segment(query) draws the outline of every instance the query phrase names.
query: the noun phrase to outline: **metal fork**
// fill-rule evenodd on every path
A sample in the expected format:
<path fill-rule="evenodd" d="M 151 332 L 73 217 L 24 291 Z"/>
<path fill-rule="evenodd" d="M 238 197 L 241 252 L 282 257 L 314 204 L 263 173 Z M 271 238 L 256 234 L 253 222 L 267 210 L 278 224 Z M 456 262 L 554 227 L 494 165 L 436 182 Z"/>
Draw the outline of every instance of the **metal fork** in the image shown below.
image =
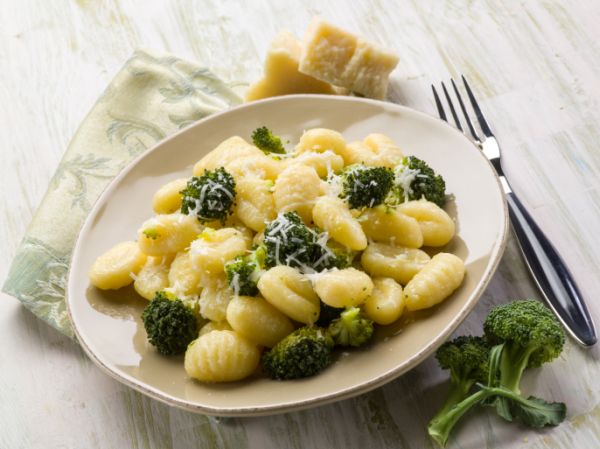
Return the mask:
<path fill-rule="evenodd" d="M 451 83 L 469 132 L 475 143 L 490 161 L 497 172 L 507 200 L 510 220 L 526 263 L 537 285 L 551 308 L 567 330 L 577 342 L 584 346 L 593 346 L 597 340 L 595 326 L 582 297 L 564 261 L 514 193 L 502 170 L 500 148 L 464 76 L 461 75 L 462 81 L 482 134 L 478 134 L 474 127 L 457 86 L 452 78 Z M 441 82 L 442 90 L 457 128 L 465 133 L 446 86 Z M 443 105 L 434 86 L 432 85 L 433 94 L 440 118 L 444 121 L 448 121 Z"/>

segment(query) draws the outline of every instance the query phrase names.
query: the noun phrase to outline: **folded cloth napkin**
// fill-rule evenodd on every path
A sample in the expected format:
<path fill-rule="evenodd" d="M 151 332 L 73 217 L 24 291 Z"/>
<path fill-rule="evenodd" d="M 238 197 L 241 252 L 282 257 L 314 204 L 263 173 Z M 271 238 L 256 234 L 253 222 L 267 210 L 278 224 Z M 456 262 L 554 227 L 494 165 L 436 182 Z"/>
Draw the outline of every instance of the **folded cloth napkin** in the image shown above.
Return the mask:
<path fill-rule="evenodd" d="M 36 315 L 63 333 L 74 336 L 65 307 L 66 284 L 71 254 L 78 233 L 92 205 L 117 173 L 131 160 L 169 135 L 210 114 L 240 103 L 240 99 L 230 87 L 205 68 L 170 55 L 159 55 L 137 50 L 117 74 L 80 126 L 67 149 L 60 164 L 15 256 L 3 288 L 4 292 L 17 298 Z"/>

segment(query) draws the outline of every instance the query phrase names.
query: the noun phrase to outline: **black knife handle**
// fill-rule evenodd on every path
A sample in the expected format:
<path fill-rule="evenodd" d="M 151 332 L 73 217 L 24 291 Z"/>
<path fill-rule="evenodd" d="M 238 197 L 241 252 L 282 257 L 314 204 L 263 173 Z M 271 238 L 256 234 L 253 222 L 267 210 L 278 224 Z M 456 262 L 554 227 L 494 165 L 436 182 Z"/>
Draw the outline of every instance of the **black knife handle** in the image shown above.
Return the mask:
<path fill-rule="evenodd" d="M 509 211 L 510 220 L 525 260 L 538 286 L 544 295 L 549 305 L 572 336 L 581 344 L 585 346 L 593 346 L 597 341 L 595 326 L 569 270 L 555 248 L 544 234 L 520 201 L 513 193 L 509 191 L 506 195 Z"/>

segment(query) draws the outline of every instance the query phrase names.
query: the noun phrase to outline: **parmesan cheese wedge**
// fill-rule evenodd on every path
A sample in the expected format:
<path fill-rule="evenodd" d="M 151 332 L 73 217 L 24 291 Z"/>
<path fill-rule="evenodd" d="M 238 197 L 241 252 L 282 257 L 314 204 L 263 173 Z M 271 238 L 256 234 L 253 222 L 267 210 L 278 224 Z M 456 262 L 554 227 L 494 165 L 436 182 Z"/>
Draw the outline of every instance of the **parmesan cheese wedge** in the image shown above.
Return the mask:
<path fill-rule="evenodd" d="M 264 77 L 249 87 L 245 98 L 247 102 L 275 96 L 298 93 L 336 94 L 336 90 L 329 83 L 321 81 L 309 75 L 300 73 L 298 69 L 301 50 L 301 43 L 288 31 L 282 31 L 273 40 L 268 51 L 264 67 Z"/>
<path fill-rule="evenodd" d="M 302 51 L 300 58 L 299 69 L 302 73 L 371 98 L 384 99 L 386 95 L 389 75 L 398 63 L 398 57 L 389 51 L 330 24 L 315 16 L 309 26 L 303 42 Z"/>

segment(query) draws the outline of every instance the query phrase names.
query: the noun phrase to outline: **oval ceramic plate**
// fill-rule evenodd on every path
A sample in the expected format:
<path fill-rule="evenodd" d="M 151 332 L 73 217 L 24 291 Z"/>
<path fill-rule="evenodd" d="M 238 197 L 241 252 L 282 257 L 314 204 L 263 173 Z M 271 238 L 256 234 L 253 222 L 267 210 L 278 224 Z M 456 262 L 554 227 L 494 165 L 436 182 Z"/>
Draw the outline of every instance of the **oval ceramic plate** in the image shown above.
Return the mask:
<path fill-rule="evenodd" d="M 223 416 L 256 415 L 295 410 L 353 396 L 380 386 L 419 364 L 439 346 L 471 311 L 492 276 L 504 248 L 507 230 L 507 216 L 504 198 L 498 179 L 491 166 L 478 149 L 462 134 L 439 120 L 407 108 L 388 103 L 354 98 L 311 95 L 299 95 L 270 99 L 241 106 L 207 118 L 165 140 L 136 160 L 116 178 L 102 195 L 87 218 L 74 249 L 68 285 L 68 308 L 78 339 L 92 360 L 116 379 L 154 398 L 192 411 Z M 140 315 L 146 302 L 133 294 L 131 288 L 113 292 L 101 292 L 90 285 L 87 273 L 95 258 L 120 241 L 135 239 L 136 231 L 142 222 L 153 215 L 151 201 L 153 194 L 161 185 L 175 178 L 191 176 L 192 165 L 223 140 L 233 135 L 249 138 L 252 130 L 264 124 L 291 142 L 297 142 L 304 129 L 323 127 L 339 130 L 348 141 L 361 140 L 369 133 L 378 132 L 389 135 L 407 155 L 413 154 L 424 159 L 446 179 L 448 193 L 453 196 L 445 208 L 457 221 L 457 235 L 445 250 L 455 253 L 465 261 L 467 274 L 463 285 L 445 302 L 431 310 L 378 331 L 375 342 L 368 349 L 351 351 L 349 355 L 339 354 L 334 364 L 317 376 L 297 381 L 272 381 L 258 375 L 244 381 L 227 384 L 202 384 L 188 378 L 183 367 L 183 357 L 162 357 L 147 342 Z"/>

